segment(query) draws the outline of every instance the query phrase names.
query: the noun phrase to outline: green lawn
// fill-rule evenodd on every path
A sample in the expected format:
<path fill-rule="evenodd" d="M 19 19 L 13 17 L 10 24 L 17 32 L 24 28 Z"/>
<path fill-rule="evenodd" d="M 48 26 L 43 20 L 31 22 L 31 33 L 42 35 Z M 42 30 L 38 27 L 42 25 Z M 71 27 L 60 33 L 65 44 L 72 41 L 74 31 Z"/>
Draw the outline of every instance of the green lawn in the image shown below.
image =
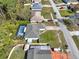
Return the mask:
<path fill-rule="evenodd" d="M 41 35 L 40 36 L 40 42 L 43 43 L 49 43 L 51 47 L 59 47 L 59 43 L 56 33 L 58 32 L 56 31 L 47 31 Z"/>
<path fill-rule="evenodd" d="M 60 10 L 60 11 L 61 16 L 65 17 L 63 16 L 69 16 L 74 14 L 75 13 L 70 10 Z"/>
<path fill-rule="evenodd" d="M 48 0 L 41 0 L 42 5 L 43 4 L 45 4 L 49 5 L 50 4 Z"/>
<path fill-rule="evenodd" d="M 15 38 L 16 37 L 15 33 L 16 34 L 17 29 L 20 24 L 25 24 L 29 23 L 29 22 L 25 20 L 26 21 L 18 21 L 8 20 L 6 21 L 2 24 L 0 26 L 0 59 L 7 59 L 7 57 L 9 53 L 13 46 L 19 43 L 23 43 L 25 41 L 22 41 L 24 40 L 20 41 Z M 15 40 L 14 41 L 14 39 L 15 39 Z M 17 40 L 17 41 L 16 42 L 16 40 Z"/>
<path fill-rule="evenodd" d="M 24 59 L 25 52 L 24 51 L 22 48 L 23 47 L 18 47 L 18 48 L 14 50 L 12 54 L 10 59 Z"/>
<path fill-rule="evenodd" d="M 78 48 L 79 50 L 79 37 L 75 36 L 73 36 L 74 41 Z"/>
<path fill-rule="evenodd" d="M 46 19 L 51 19 L 51 17 L 50 13 L 54 14 L 53 13 L 53 12 L 52 8 L 48 7 L 44 7 L 41 12 L 42 16 Z"/>

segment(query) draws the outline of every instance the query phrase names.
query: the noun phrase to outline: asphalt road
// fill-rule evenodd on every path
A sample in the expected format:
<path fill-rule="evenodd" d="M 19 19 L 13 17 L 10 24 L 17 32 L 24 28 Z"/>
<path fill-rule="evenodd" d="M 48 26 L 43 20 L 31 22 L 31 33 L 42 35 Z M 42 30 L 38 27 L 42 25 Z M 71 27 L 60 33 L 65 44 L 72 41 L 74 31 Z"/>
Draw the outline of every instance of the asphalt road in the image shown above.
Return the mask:
<path fill-rule="evenodd" d="M 61 29 L 64 34 L 65 39 L 68 45 L 68 47 L 70 51 L 73 56 L 73 59 L 79 59 L 79 52 L 78 48 L 77 48 L 75 43 L 74 42 L 72 37 L 66 27 L 62 22 L 58 22 Z M 54 0 L 49 0 L 50 3 L 53 9 L 56 14 L 57 19 L 62 19 L 62 18 L 59 11 L 56 6 L 56 4 L 52 1 Z"/>

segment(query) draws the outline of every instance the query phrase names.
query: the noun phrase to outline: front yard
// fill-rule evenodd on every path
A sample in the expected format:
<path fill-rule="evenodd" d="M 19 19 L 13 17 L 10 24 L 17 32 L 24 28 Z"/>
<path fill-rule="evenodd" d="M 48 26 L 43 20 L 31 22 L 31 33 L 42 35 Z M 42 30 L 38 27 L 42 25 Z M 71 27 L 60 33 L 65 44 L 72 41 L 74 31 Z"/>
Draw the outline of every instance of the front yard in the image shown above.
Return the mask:
<path fill-rule="evenodd" d="M 42 5 L 43 4 L 45 4 L 49 5 L 49 3 L 50 5 L 49 0 L 41 0 Z"/>
<path fill-rule="evenodd" d="M 60 13 L 62 17 L 69 16 L 74 14 L 75 13 L 70 10 L 60 10 Z"/>
<path fill-rule="evenodd" d="M 79 37 L 75 36 L 73 36 L 73 39 L 79 50 Z"/>
<path fill-rule="evenodd" d="M 50 13 L 54 14 L 52 13 L 54 13 L 51 7 L 44 7 L 41 12 L 42 16 L 46 19 L 51 19 L 51 16 Z"/>
<path fill-rule="evenodd" d="M 40 42 L 43 43 L 49 43 L 51 47 L 58 48 L 59 46 L 59 42 L 57 36 L 56 32 L 57 33 L 56 31 L 47 31 L 41 35 L 40 36 Z"/>
<path fill-rule="evenodd" d="M 68 19 L 66 19 L 65 18 L 64 23 L 67 27 L 68 30 L 71 31 L 76 31 L 74 30 L 78 31 L 79 29 L 79 27 L 72 23 L 72 21 Z"/>

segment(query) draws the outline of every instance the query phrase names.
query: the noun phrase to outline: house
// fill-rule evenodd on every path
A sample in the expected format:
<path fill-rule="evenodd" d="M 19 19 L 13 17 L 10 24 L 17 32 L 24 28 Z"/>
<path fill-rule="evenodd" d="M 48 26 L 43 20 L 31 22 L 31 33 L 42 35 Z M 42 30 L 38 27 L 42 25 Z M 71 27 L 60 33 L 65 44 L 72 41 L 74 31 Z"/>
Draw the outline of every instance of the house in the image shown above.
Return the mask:
<path fill-rule="evenodd" d="M 46 44 L 48 45 L 30 45 L 28 50 L 26 51 L 24 52 L 26 52 L 25 55 L 25 59 L 62 59 L 60 58 L 65 59 L 72 59 L 70 54 L 58 51 L 53 51 L 55 50 L 51 49 L 50 45 Z"/>
<path fill-rule="evenodd" d="M 38 2 L 37 3 L 33 3 L 31 8 L 33 9 L 31 10 L 38 11 L 42 10 L 42 4 Z"/>
<path fill-rule="evenodd" d="M 72 18 L 76 19 L 79 19 L 79 13 L 77 13 L 75 14 L 70 16 L 70 18 L 74 19 Z"/>
<path fill-rule="evenodd" d="M 45 25 L 41 24 L 28 24 L 27 27 L 25 34 L 25 40 L 27 40 L 30 44 L 32 41 L 33 40 L 38 40 L 39 39 L 39 35 L 41 30 L 45 30 Z"/>
<path fill-rule="evenodd" d="M 64 0 L 62 1 L 68 4 L 78 4 L 78 0 Z"/>
<path fill-rule="evenodd" d="M 33 3 L 31 9 L 32 7 L 32 12 L 31 13 L 33 17 L 30 19 L 30 22 L 42 22 L 44 20 L 43 16 L 41 16 L 42 4 L 38 2 L 34 2 L 36 3 Z"/>
<path fill-rule="evenodd" d="M 51 51 L 50 46 L 45 46 L 41 45 L 35 46 L 31 45 L 33 46 L 30 46 L 30 48 L 27 52 L 27 58 L 25 59 L 51 59 L 52 58 L 51 56 L 51 52 L 50 49 Z"/>

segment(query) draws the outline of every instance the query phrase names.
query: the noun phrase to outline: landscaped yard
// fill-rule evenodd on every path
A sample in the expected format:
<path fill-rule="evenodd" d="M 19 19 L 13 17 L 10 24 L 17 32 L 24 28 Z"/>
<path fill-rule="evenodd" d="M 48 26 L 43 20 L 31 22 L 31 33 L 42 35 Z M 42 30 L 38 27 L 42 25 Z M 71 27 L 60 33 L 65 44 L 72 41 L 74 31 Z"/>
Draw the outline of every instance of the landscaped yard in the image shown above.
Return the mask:
<path fill-rule="evenodd" d="M 46 19 L 51 19 L 51 16 L 50 13 L 54 14 L 52 13 L 54 13 L 51 7 L 44 7 L 41 12 L 42 16 Z"/>
<path fill-rule="evenodd" d="M 42 5 L 43 4 L 45 4 L 49 5 L 49 3 L 50 5 L 49 0 L 41 0 Z"/>
<path fill-rule="evenodd" d="M 79 48 L 79 37 L 75 36 L 73 36 L 73 41 L 74 39 L 76 46 L 77 44 L 78 50 Z"/>
<path fill-rule="evenodd" d="M 24 40 L 17 40 L 16 37 L 16 33 L 17 29 L 20 24 L 25 24 L 29 23 L 29 22 L 25 20 L 23 21 L 18 21 L 8 20 L 6 21 L 0 25 L 0 59 L 7 59 L 7 57 L 9 54 L 9 53 L 13 46 L 19 43 L 24 43 Z"/>
<path fill-rule="evenodd" d="M 10 59 L 24 59 L 25 52 L 24 51 L 22 48 L 23 47 L 18 47 L 18 48 L 14 50 L 12 54 Z"/>
<path fill-rule="evenodd" d="M 60 10 L 60 12 L 61 16 L 66 17 L 64 16 L 69 16 L 74 14 L 75 13 L 70 10 Z"/>

